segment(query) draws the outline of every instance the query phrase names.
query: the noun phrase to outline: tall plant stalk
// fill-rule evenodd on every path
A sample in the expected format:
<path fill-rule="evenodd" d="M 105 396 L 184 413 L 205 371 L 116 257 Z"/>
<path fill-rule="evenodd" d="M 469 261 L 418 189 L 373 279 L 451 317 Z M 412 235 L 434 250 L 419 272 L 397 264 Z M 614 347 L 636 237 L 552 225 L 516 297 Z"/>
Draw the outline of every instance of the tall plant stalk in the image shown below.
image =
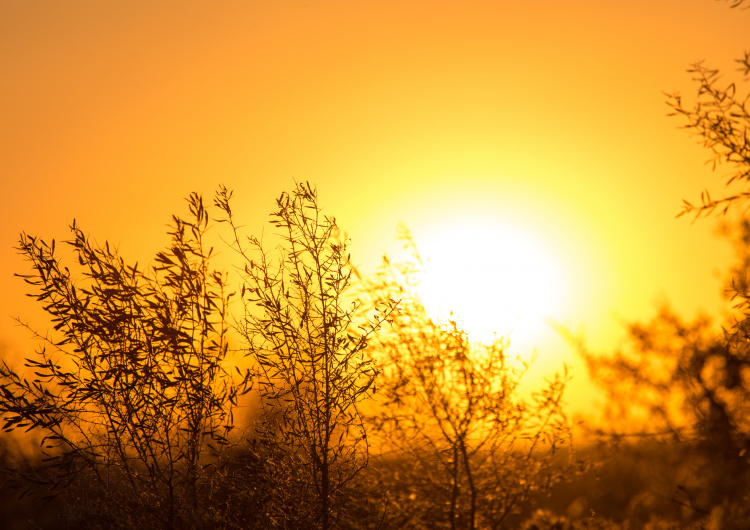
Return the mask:
<path fill-rule="evenodd" d="M 347 240 L 340 235 L 335 219 L 324 215 L 318 205 L 316 190 L 309 184 L 298 184 L 292 192 L 281 194 L 271 218 L 283 241 L 277 263 L 271 259 L 257 238 L 250 237 L 243 243 L 234 222 L 230 205 L 231 192 L 222 188 L 215 201 L 226 214 L 224 220 L 232 226 L 234 247 L 244 259 L 242 296 L 246 314 L 238 324 L 246 343 L 247 353 L 255 360 L 262 408 L 261 436 L 276 443 L 288 456 L 298 462 L 312 491 L 312 505 L 317 508 L 311 518 L 315 525 L 325 529 L 336 527 L 342 491 L 368 463 L 369 449 L 365 428 L 359 408 L 360 403 L 371 395 L 377 371 L 364 351 L 372 334 L 388 316 L 392 304 L 386 302 L 370 321 L 362 316 L 358 304 L 348 297 L 352 274 Z M 291 492 L 305 502 L 304 492 Z"/>

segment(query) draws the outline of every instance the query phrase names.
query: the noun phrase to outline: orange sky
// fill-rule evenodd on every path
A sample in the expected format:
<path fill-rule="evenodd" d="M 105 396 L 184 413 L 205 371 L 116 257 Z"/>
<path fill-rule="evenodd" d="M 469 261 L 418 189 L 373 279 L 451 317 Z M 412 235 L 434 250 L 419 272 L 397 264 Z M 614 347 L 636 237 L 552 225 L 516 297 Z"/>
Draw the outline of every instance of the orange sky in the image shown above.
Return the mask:
<path fill-rule="evenodd" d="M 404 220 L 418 239 L 435 238 L 435 225 L 449 226 L 471 215 L 521 227 L 562 264 L 566 295 L 553 316 L 575 329 L 584 329 L 595 347 L 610 350 L 623 334 L 619 319 L 648 318 L 659 300 L 668 300 L 684 314 L 720 309 L 719 278 L 731 255 L 727 245 L 713 236 L 715 223 L 675 219 L 683 197 L 694 199 L 706 185 L 721 195 L 723 169 L 712 175 L 705 152 L 667 113 L 663 91 L 694 92 L 685 68 L 700 58 L 734 75 L 732 62 L 746 48 L 750 14 L 711 0 L 601 2 L 587 1 L 337 1 L 109 2 L 0 2 L 0 338 L 16 352 L 24 349 L 10 315 L 34 315 L 16 272 L 26 272 L 24 261 L 12 251 L 20 231 L 64 240 L 72 218 L 99 240 L 118 242 L 124 257 L 146 261 L 168 241 L 164 229 L 173 212 L 183 212 L 183 198 L 193 189 L 209 196 L 220 182 L 236 190 L 241 219 L 258 234 L 277 196 L 297 179 L 316 183 L 324 206 L 352 236 L 354 260 L 370 271 L 382 253 L 400 248 L 394 237 L 396 224 Z M 539 339 L 540 362 L 553 368 L 572 357 L 565 343 L 548 333 Z"/>

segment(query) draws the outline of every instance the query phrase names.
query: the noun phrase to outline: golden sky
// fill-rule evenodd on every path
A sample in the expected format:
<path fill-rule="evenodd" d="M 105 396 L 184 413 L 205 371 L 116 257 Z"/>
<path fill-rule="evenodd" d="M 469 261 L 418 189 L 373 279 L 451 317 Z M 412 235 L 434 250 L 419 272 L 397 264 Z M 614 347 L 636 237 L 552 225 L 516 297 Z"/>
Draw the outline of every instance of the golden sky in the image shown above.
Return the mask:
<path fill-rule="evenodd" d="M 27 269 L 13 248 L 21 231 L 62 241 L 73 218 L 97 240 L 118 243 L 125 258 L 145 262 L 168 241 L 164 228 L 193 189 L 210 197 L 220 182 L 236 190 L 238 214 L 251 232 L 259 233 L 279 193 L 306 179 L 317 185 L 322 205 L 352 237 L 354 261 L 372 271 L 383 252 L 396 253 L 395 226 L 403 220 L 435 256 L 455 246 L 476 276 L 508 275 L 499 263 L 522 260 L 523 249 L 502 253 L 503 241 L 527 241 L 545 265 L 533 274 L 555 276 L 557 299 L 545 313 L 586 334 L 597 349 L 611 349 L 622 336 L 621 321 L 650 317 L 658 301 L 669 300 L 682 314 L 720 310 L 720 278 L 732 253 L 714 234 L 715 222 L 676 218 L 683 197 L 693 199 L 707 186 L 721 196 L 724 168 L 712 174 L 706 152 L 667 115 L 664 92 L 694 93 L 686 68 L 701 58 L 734 76 L 733 62 L 748 45 L 750 13 L 710 0 L 551 1 L 199 1 L 39 1 L 0 3 L 0 339 L 19 353 L 25 347 L 10 316 L 34 317 L 21 280 L 11 276 Z M 523 347 L 540 346 L 539 362 L 554 369 L 573 355 L 563 341 L 547 330 L 523 340 Z M 475 281 L 464 288 L 481 308 L 499 303 L 482 301 L 487 292 Z M 490 269 L 475 268 L 484 258 Z"/>

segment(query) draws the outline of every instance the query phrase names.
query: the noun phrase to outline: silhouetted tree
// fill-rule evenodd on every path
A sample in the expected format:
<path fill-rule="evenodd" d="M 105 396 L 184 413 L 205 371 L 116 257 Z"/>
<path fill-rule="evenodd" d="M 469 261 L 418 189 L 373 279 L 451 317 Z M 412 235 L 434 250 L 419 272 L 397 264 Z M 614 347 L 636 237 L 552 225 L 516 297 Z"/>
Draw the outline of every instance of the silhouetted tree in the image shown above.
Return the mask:
<path fill-rule="evenodd" d="M 230 444 L 232 409 L 239 396 L 250 389 L 249 372 L 234 379 L 222 367 L 228 351 L 226 318 L 229 299 L 224 276 L 210 267 L 212 252 L 204 240 L 210 219 L 199 194 L 188 197 L 189 218 L 173 217 L 171 248 L 157 254 L 153 268 L 128 265 L 109 244 L 95 245 L 74 222 L 71 227 L 72 239 L 66 242 L 76 255 L 81 276 L 78 281 L 57 255 L 55 245 L 23 233 L 18 249 L 32 265 L 33 273 L 21 276 L 36 291 L 31 295 L 42 304 L 55 326 L 51 334 L 34 332 L 42 346 L 24 362 L 27 370 L 18 370 L 3 361 L 0 371 L 0 408 L 6 432 L 20 429 L 42 432 L 41 451 L 45 459 L 30 469 L 7 470 L 20 486 L 36 494 L 61 495 L 69 509 L 70 525 L 77 527 L 193 528 L 211 523 L 221 508 L 211 502 L 221 451 Z"/>
<path fill-rule="evenodd" d="M 466 528 L 499 528 L 508 516 L 525 508 L 532 494 L 546 491 L 559 480 L 573 471 L 572 466 L 553 466 L 553 458 L 560 447 L 570 448 L 571 434 L 561 400 L 568 378 L 556 376 L 528 400 L 519 397 L 518 386 L 528 368 L 528 364 L 513 365 L 506 356 L 507 341 L 499 338 L 490 344 L 470 343 L 469 337 L 452 320 L 444 324 L 429 316 L 414 289 L 421 261 L 409 233 L 402 229 L 402 235 L 413 252 L 413 260 L 393 265 L 386 257 L 379 272 L 366 286 L 366 293 L 377 303 L 397 298 L 399 305 L 392 317 L 392 325 L 378 333 L 372 348 L 382 370 L 378 380 L 378 406 L 371 419 L 380 443 L 402 462 L 389 483 L 394 512 L 391 516 L 393 526 L 423 527 L 435 525 Z"/>
<path fill-rule="evenodd" d="M 244 261 L 242 298 L 246 311 L 238 326 L 245 339 L 247 352 L 256 363 L 263 422 L 258 434 L 285 454 L 290 469 L 303 474 L 311 496 L 297 483 L 297 490 L 288 492 L 299 506 L 313 508 L 305 523 L 327 529 L 336 526 L 342 507 L 342 492 L 368 463 L 369 447 L 359 408 L 360 403 L 371 395 L 377 372 L 364 350 L 370 337 L 386 319 L 393 305 L 387 301 L 375 308 L 373 320 L 362 316 L 359 305 L 348 295 L 352 273 L 347 239 L 340 234 L 334 218 L 323 215 L 318 205 L 316 190 L 308 183 L 297 185 L 291 193 L 283 193 L 277 201 L 277 209 L 271 217 L 283 240 L 278 263 L 271 260 L 256 237 L 247 238 L 247 248 L 240 237 L 230 207 L 231 192 L 223 188 L 215 201 L 226 214 L 224 220 L 232 226 L 234 247 Z"/>
<path fill-rule="evenodd" d="M 733 277 L 729 291 L 736 304 L 735 317 L 719 332 L 705 316 L 687 323 L 666 307 L 650 323 L 630 325 L 628 345 L 611 356 L 592 355 L 581 343 L 580 348 L 589 366 L 592 377 L 608 394 L 608 423 L 599 431 L 608 441 L 641 440 L 630 446 L 637 449 L 656 442 L 662 446 L 658 454 L 671 456 L 666 466 L 654 465 L 660 472 L 652 488 L 687 510 L 681 514 L 692 520 L 709 520 L 713 527 L 745 526 L 750 515 L 747 507 L 750 500 L 750 311 L 750 291 L 748 287 L 748 243 L 750 239 L 750 225 L 742 220 L 737 228 L 738 263 L 732 270 Z M 670 95 L 668 101 L 675 115 L 685 119 L 684 127 L 697 134 L 705 147 L 712 151 L 714 168 L 723 163 L 731 169 L 726 183 L 740 185 L 740 190 L 719 199 L 712 198 L 705 190 L 698 205 L 685 200 L 682 213 L 709 214 L 718 209 L 724 213 L 750 196 L 743 185 L 750 182 L 750 111 L 747 95 L 741 95 L 738 83 L 721 84 L 719 71 L 698 63 L 688 69 L 698 86 L 696 99 L 691 106 L 677 93 Z M 747 52 L 738 62 L 745 77 L 750 73 L 750 57 Z M 732 1 L 732 7 L 739 7 L 744 1 Z"/>

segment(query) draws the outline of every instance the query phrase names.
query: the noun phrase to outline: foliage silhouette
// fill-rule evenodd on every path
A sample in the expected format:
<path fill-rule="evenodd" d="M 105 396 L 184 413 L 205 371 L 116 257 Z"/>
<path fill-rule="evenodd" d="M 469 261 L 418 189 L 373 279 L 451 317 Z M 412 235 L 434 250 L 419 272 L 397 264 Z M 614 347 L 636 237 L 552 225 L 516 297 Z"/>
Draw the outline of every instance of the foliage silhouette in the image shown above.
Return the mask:
<path fill-rule="evenodd" d="M 386 257 L 378 275 L 365 285 L 367 294 L 376 304 L 393 299 L 399 299 L 399 307 L 392 316 L 392 325 L 379 333 L 372 349 L 382 368 L 378 381 L 379 402 L 370 419 L 384 448 L 403 458 L 405 463 L 391 478 L 390 491 L 395 509 L 391 526 L 448 525 L 452 528 L 499 528 L 510 514 L 517 513 L 525 507 L 533 493 L 547 490 L 560 479 L 574 473 L 573 465 L 557 467 L 552 463 L 558 449 L 571 446 L 571 432 L 561 404 L 567 378 L 556 376 L 527 402 L 518 396 L 518 386 L 529 365 L 512 366 L 506 355 L 507 341 L 498 339 L 491 344 L 470 344 L 469 337 L 452 321 L 442 323 L 429 316 L 414 289 L 422 263 L 413 241 L 403 226 L 400 233 L 414 257 L 411 261 L 393 264 Z"/>
<path fill-rule="evenodd" d="M 720 83 L 720 75 L 718 69 L 712 69 L 699 62 L 691 66 L 688 71 L 698 86 L 696 99 L 690 107 L 678 92 L 668 95 L 668 105 L 673 109 L 669 116 L 681 116 L 685 122 L 684 128 L 691 130 L 701 138 L 703 145 L 713 153 L 712 161 L 714 169 L 721 163 L 725 163 L 732 169 L 726 184 L 750 182 L 750 120 L 749 94 L 744 96 L 738 93 L 737 83 L 732 82 L 725 86 Z M 750 197 L 750 192 L 743 190 L 719 199 L 712 198 L 707 189 L 701 193 L 701 201 L 698 206 L 684 199 L 681 215 L 692 212 L 697 217 L 703 214 L 709 214 L 718 208 L 726 214 L 732 204 Z M 750 52 L 745 52 L 744 57 L 736 61 L 746 79 L 750 72 Z"/>
<path fill-rule="evenodd" d="M 646 324 L 630 325 L 628 347 L 611 356 L 601 357 L 584 352 L 593 378 L 609 394 L 606 426 L 598 432 L 622 449 L 624 442 L 648 440 L 670 446 L 672 454 L 680 456 L 652 476 L 652 489 L 660 495 L 665 495 L 675 504 L 684 507 L 683 516 L 689 520 L 702 519 L 718 509 L 730 520 L 741 520 L 749 515 L 744 509 L 748 495 L 750 432 L 748 421 L 750 410 L 750 360 L 746 337 L 736 328 L 717 335 L 708 319 L 703 317 L 687 323 L 665 307 L 656 318 Z"/>
<path fill-rule="evenodd" d="M 745 5 L 746 0 L 719 0 L 729 3 L 731 8 L 736 8 Z M 744 6 L 747 7 L 749 6 Z"/>
<path fill-rule="evenodd" d="M 308 183 L 297 185 L 291 193 L 283 193 L 277 201 L 277 209 L 272 215 L 272 224 L 281 231 L 283 242 L 278 263 L 272 261 L 257 238 L 247 237 L 247 248 L 238 232 L 230 205 L 232 193 L 224 187 L 218 192 L 216 202 L 225 214 L 223 220 L 231 225 L 233 236 L 232 245 L 244 261 L 242 298 L 246 312 L 238 326 L 244 338 L 247 352 L 257 364 L 257 373 L 262 409 L 261 437 L 286 455 L 290 468 L 304 472 L 308 487 L 289 492 L 300 505 L 315 508 L 310 519 L 322 528 L 335 527 L 342 514 L 343 491 L 368 463 L 369 447 L 359 405 L 372 394 L 377 371 L 364 351 L 370 338 L 392 311 L 393 302 L 385 301 L 376 308 L 370 321 L 361 314 L 360 306 L 348 296 L 353 271 L 347 251 L 348 241 L 340 235 L 335 219 L 324 215 L 318 205 L 316 189 Z"/>
<path fill-rule="evenodd" d="M 748 287 L 748 244 L 750 240 L 750 226 L 744 219 L 735 230 L 739 262 L 732 270 L 733 277 L 729 291 L 736 304 L 736 316 L 718 332 L 705 316 L 688 323 L 665 307 L 651 323 L 630 325 L 628 346 L 613 356 L 595 356 L 579 342 L 579 347 L 589 366 L 592 377 L 608 394 L 608 426 L 598 432 L 620 448 L 640 449 L 647 443 L 659 443 L 677 457 L 665 465 L 650 469 L 654 494 L 665 496 L 682 509 L 676 516 L 684 524 L 706 524 L 715 527 L 744 527 L 750 517 L 750 422 L 750 291 Z M 668 102 L 674 114 L 685 119 L 685 127 L 699 135 L 704 146 L 712 151 L 714 168 L 723 162 L 732 169 L 726 184 L 746 185 L 750 180 L 750 110 L 747 96 L 740 95 L 737 82 L 722 86 L 718 71 L 697 63 L 688 70 L 698 85 L 696 101 L 688 106 L 677 92 L 669 96 Z M 685 201 L 682 214 L 707 215 L 717 210 L 724 213 L 750 196 L 745 188 L 716 200 L 705 190 L 698 205 Z M 747 52 L 738 62 L 745 77 L 750 73 L 750 57 Z M 641 441 L 625 445 L 619 442 L 634 439 Z M 731 7 L 742 5 L 737 0 Z"/>
<path fill-rule="evenodd" d="M 204 242 L 210 219 L 200 196 L 194 193 L 187 199 L 190 215 L 186 218 L 173 216 L 170 249 L 157 253 L 154 267 L 142 269 L 127 264 L 107 242 L 101 247 L 91 242 L 74 221 L 68 243 L 77 258 L 83 280 L 78 282 L 57 255 L 55 245 L 22 233 L 18 249 L 32 265 L 33 273 L 21 276 L 37 291 L 30 295 L 42 304 L 55 326 L 51 335 L 34 332 L 42 346 L 26 360 L 27 371 L 18 371 L 3 361 L 0 371 L 0 407 L 6 432 L 21 429 L 41 431 L 42 464 L 29 469 L 5 470 L 25 492 L 63 497 L 72 526 L 191 528 L 208 524 L 220 507 L 212 503 L 214 483 L 220 473 L 220 455 L 230 444 L 232 409 L 240 395 L 250 391 L 249 371 L 234 378 L 222 368 L 228 351 L 226 318 L 229 299 L 224 276 L 211 268 L 212 249 Z"/>

